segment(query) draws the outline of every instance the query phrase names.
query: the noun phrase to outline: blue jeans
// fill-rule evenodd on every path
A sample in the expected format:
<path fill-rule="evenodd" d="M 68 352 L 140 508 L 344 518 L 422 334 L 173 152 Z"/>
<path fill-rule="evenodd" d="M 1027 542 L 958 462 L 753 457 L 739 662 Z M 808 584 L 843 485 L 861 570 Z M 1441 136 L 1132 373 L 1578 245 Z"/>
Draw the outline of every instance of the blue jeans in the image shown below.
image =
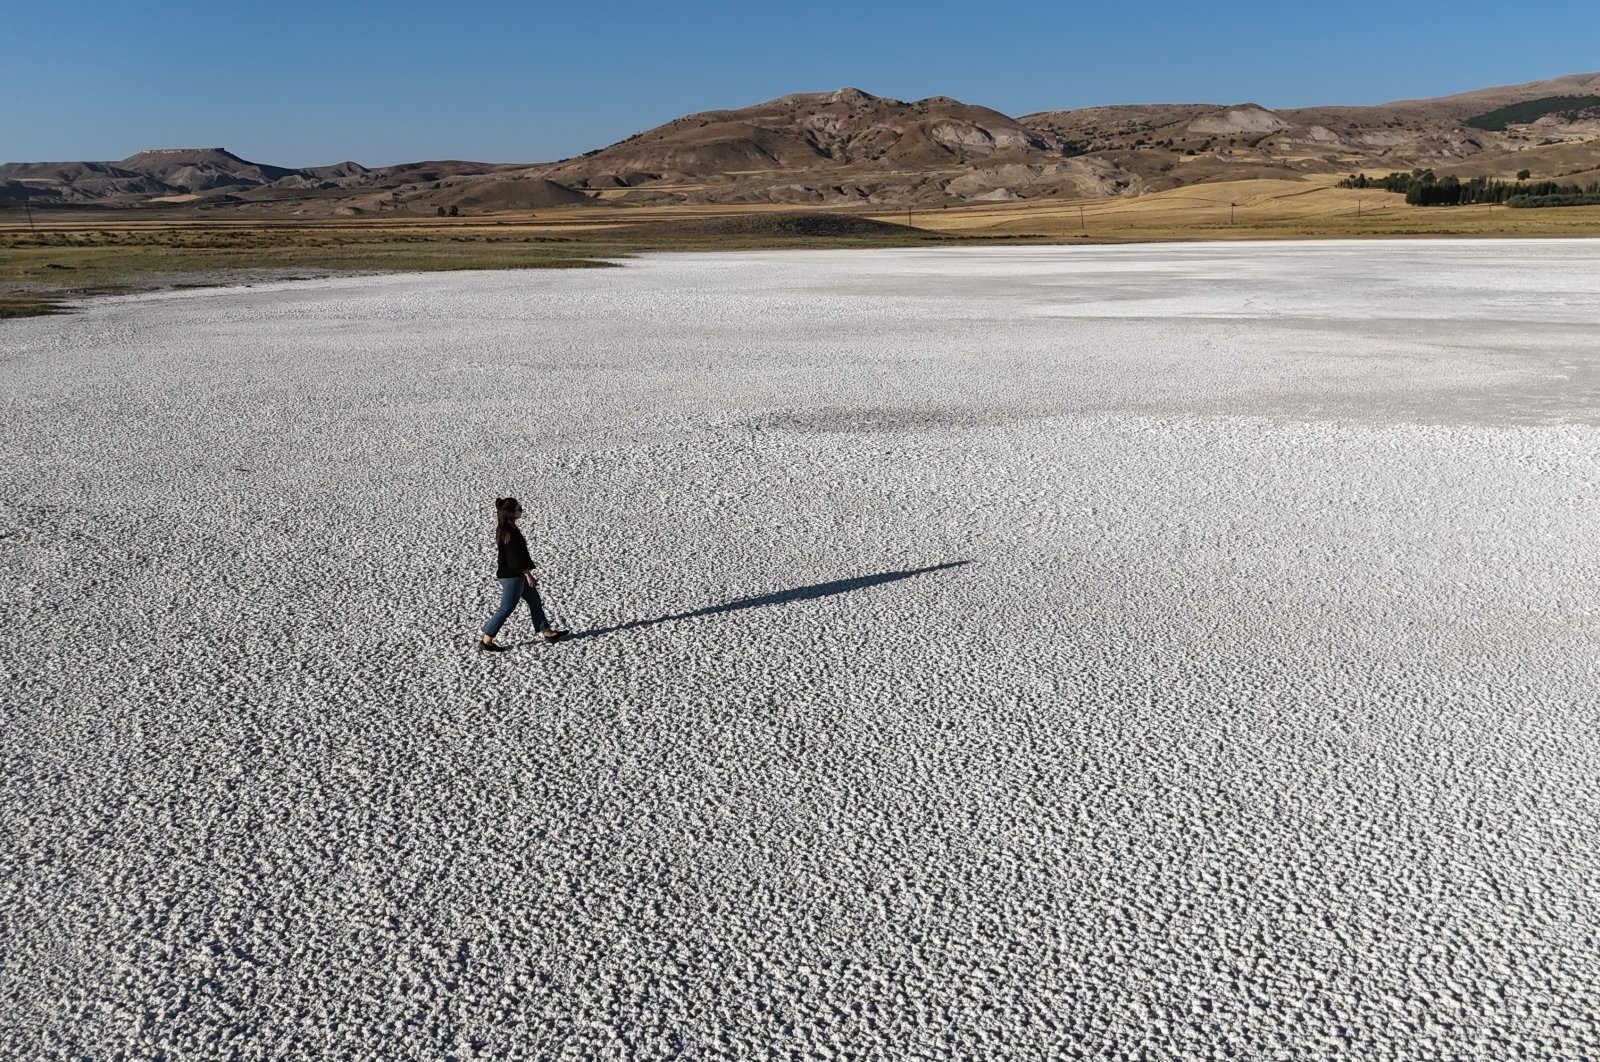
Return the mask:
<path fill-rule="evenodd" d="M 483 625 L 482 633 L 491 638 L 497 635 L 502 626 L 515 610 L 519 600 L 527 601 L 535 631 L 545 631 L 549 626 L 537 588 L 528 585 L 524 577 L 497 579 L 503 595 L 498 611 Z"/>

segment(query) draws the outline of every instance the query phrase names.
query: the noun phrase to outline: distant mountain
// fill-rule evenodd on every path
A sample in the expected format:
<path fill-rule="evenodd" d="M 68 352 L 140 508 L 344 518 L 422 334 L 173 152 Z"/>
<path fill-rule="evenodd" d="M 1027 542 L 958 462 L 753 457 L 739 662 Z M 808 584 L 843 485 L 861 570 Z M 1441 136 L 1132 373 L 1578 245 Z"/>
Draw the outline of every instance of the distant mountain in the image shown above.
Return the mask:
<path fill-rule="evenodd" d="M 821 165 L 843 167 L 870 163 L 919 170 L 937 166 L 976 163 L 999 153 L 1049 153 L 1054 145 L 1009 117 L 987 108 L 963 104 L 947 97 L 933 97 L 911 103 L 874 96 L 857 89 L 847 88 L 829 93 L 791 95 L 740 110 L 719 110 L 685 116 L 579 159 L 559 164 L 547 172 L 587 176 L 598 171 L 617 175 L 654 170 L 675 178 L 706 177 L 756 170 L 805 169 Z"/>
<path fill-rule="evenodd" d="M 1272 110 L 1253 103 L 1126 105 L 1039 112 L 1015 118 L 941 95 L 907 103 L 854 89 L 791 95 L 745 108 L 688 115 L 576 158 L 536 166 L 437 160 L 370 169 L 354 163 L 295 169 L 250 162 L 220 148 L 148 150 L 115 162 L 23 163 L 0 164 L 0 208 L 26 199 L 40 205 L 212 209 L 261 214 L 433 214 L 453 207 L 468 214 L 614 205 L 757 204 L 899 207 L 1010 199 L 1129 195 L 1207 181 L 1317 173 L 1384 172 L 1422 167 L 1466 175 L 1532 172 L 1537 177 L 1600 177 L 1600 74 L 1581 75 L 1367 107 L 1320 107 Z"/>
<path fill-rule="evenodd" d="M 1316 107 L 1272 111 L 1255 105 L 1131 105 L 1036 113 L 1019 118 L 1024 125 L 1079 144 L 1131 174 L 1142 190 L 1159 190 L 1207 180 L 1294 173 L 1408 170 L 1419 167 L 1458 172 L 1511 174 L 1526 167 L 1545 177 L 1600 166 L 1600 122 L 1559 117 L 1490 131 L 1470 124 L 1474 118 L 1513 104 L 1554 97 L 1591 97 L 1600 105 L 1600 74 L 1586 74 L 1425 100 L 1411 100 L 1366 107 Z"/>
<path fill-rule="evenodd" d="M 1074 152 L 1056 136 L 989 109 L 938 96 L 907 103 L 847 88 L 830 93 L 796 94 L 738 110 L 713 111 L 684 117 L 584 156 L 542 168 L 543 176 L 629 203 L 714 202 L 775 202 L 799 204 L 892 204 L 1013 196 L 1008 184 L 1048 189 L 1047 194 L 1103 195 L 1126 189 L 1112 169 L 1094 160 L 1071 158 Z"/>
<path fill-rule="evenodd" d="M 1591 96 L 1600 105 L 1600 75 L 1589 74 L 1427 100 L 1362 107 L 1331 107 L 1273 111 L 1255 104 L 1128 105 L 1041 112 L 1015 118 L 940 96 L 907 104 L 847 88 L 831 94 L 799 94 L 735 111 L 715 111 L 681 118 L 585 156 L 543 168 L 550 179 L 629 205 L 679 202 L 925 205 L 977 200 L 1127 195 L 1213 180 L 1421 168 L 1506 173 L 1528 168 L 1546 177 L 1600 164 L 1600 125 L 1570 101 Z M 1474 117 L 1511 104 L 1542 117 L 1530 125 L 1491 130 L 1469 126 Z M 1557 97 L 1566 102 L 1546 114 L 1527 102 Z"/>
<path fill-rule="evenodd" d="M 15 163 L 0 165 L 0 200 L 27 198 L 42 205 L 171 206 L 178 204 L 201 209 L 254 210 L 313 214 L 430 213 L 448 207 L 484 212 L 592 204 L 590 197 L 530 175 L 526 166 L 454 161 L 419 162 L 373 169 L 349 161 L 333 165 L 293 169 L 250 162 L 222 148 L 147 149 L 117 162 Z"/>
<path fill-rule="evenodd" d="M 289 187 L 328 186 L 358 178 L 370 171 L 354 163 L 304 170 L 297 170 L 249 162 L 221 148 L 149 149 L 115 162 L 39 163 L 15 163 L 0 165 L 0 179 L 38 188 L 40 196 L 67 202 L 146 199 L 194 195 L 223 190 L 235 192 L 279 184 Z"/>
<path fill-rule="evenodd" d="M 198 192 L 220 187 L 252 187 L 270 183 L 300 172 L 280 167 L 269 166 L 248 162 L 221 148 L 198 149 L 156 149 L 142 151 L 117 163 L 121 169 L 149 175 L 172 187 Z"/>

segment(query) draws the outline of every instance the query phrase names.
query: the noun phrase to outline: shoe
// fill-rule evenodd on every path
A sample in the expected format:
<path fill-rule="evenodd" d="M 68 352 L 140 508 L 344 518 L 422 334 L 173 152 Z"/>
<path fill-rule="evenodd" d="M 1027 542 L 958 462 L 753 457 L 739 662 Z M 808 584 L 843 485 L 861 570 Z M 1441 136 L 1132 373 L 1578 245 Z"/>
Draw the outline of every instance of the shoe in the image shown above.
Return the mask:
<path fill-rule="evenodd" d="M 503 652 L 508 651 L 509 647 L 498 644 L 492 641 L 485 642 L 480 639 L 477 645 L 478 652 Z"/>
<path fill-rule="evenodd" d="M 554 643 L 566 638 L 569 632 L 564 630 L 559 630 L 551 629 L 540 633 L 540 637 L 547 643 Z"/>

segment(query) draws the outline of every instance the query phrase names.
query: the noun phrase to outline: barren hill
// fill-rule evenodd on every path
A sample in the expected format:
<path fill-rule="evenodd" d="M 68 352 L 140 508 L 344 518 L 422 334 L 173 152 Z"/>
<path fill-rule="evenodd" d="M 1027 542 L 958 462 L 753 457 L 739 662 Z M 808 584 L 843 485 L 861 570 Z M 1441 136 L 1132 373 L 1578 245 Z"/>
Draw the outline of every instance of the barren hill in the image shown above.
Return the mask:
<path fill-rule="evenodd" d="M 523 211 L 595 205 L 596 201 L 582 193 L 541 177 L 520 174 L 516 175 L 495 175 L 440 182 L 439 188 L 420 191 L 406 203 L 424 210 L 455 207 L 459 210 L 480 213 L 503 211 Z"/>
<path fill-rule="evenodd" d="M 712 111 L 680 118 L 588 156 L 553 168 L 551 173 L 586 178 L 598 172 L 615 175 L 632 171 L 659 170 L 679 176 L 707 177 L 733 172 L 876 162 L 921 168 L 954 162 L 972 162 L 1006 152 L 1049 152 L 1051 144 L 1002 113 L 937 96 L 911 103 L 878 97 L 849 87 L 830 93 L 791 95 L 740 110 Z"/>
<path fill-rule="evenodd" d="M 1600 165 L 1600 123 L 1560 109 L 1529 122 L 1494 130 L 1471 125 L 1473 119 L 1502 107 L 1539 100 L 1592 97 L 1600 106 L 1600 74 L 1585 74 L 1424 100 L 1411 100 L 1366 107 L 1314 107 L 1272 111 L 1251 103 L 1232 105 L 1134 105 L 1045 112 L 1020 117 L 1022 124 L 1072 142 L 1138 175 L 1145 190 L 1158 190 L 1210 179 L 1279 176 L 1296 173 L 1407 170 L 1417 167 L 1508 175 L 1527 168 L 1544 177 L 1572 171 L 1575 154 Z"/>
<path fill-rule="evenodd" d="M 219 188 L 254 187 L 291 176 L 297 172 L 285 168 L 249 162 L 221 148 L 196 149 L 155 149 L 142 151 L 115 164 L 122 169 L 145 174 L 161 181 L 166 185 L 193 193 Z"/>
<path fill-rule="evenodd" d="M 629 203 L 701 202 L 706 203 L 772 202 L 802 204 L 901 204 L 1011 195 L 1006 184 L 1045 185 L 1077 194 L 1108 194 L 1127 188 L 1109 168 L 1074 159 L 1058 138 L 995 111 L 941 96 L 906 103 L 847 87 L 831 93 L 795 94 L 737 110 L 712 111 L 680 118 L 591 154 L 543 168 L 545 176 L 573 187 L 604 191 Z"/>
<path fill-rule="evenodd" d="M 758 204 L 840 207 L 927 207 L 1021 199 L 1132 195 L 1209 181 L 1432 168 L 1440 172 L 1508 176 L 1527 169 L 1538 179 L 1593 173 L 1600 168 L 1600 73 L 1365 107 L 1335 106 L 1272 110 L 1254 103 L 1121 105 L 1038 112 L 1018 118 L 942 96 L 907 102 L 852 89 L 791 95 L 743 108 L 691 114 L 576 158 L 538 165 L 436 160 L 369 169 L 353 162 L 297 169 L 253 163 L 220 148 L 148 150 L 115 162 L 19 163 L 0 165 L 0 208 L 27 200 L 42 205 L 145 206 L 280 215 L 486 213 L 559 209 L 593 205 Z"/>

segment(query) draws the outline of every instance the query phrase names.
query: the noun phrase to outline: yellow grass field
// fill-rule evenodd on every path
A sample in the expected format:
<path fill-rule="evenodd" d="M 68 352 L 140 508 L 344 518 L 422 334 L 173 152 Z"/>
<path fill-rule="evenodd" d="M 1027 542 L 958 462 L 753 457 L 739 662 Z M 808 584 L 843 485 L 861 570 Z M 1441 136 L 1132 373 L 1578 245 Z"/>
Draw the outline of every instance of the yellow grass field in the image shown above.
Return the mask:
<path fill-rule="evenodd" d="M 1510 236 L 1563 236 L 1600 235 L 1600 207 L 1513 209 L 1501 206 L 1409 207 L 1398 194 L 1372 189 L 1337 189 L 1337 177 L 1317 176 L 1298 181 L 1266 179 L 1201 184 L 1132 198 L 1065 200 L 1037 203 L 1023 201 L 914 213 L 913 224 L 935 231 L 963 235 L 1035 234 L 1052 238 L 1094 241 L 1140 241 L 1427 235 Z M 873 214 L 882 220 L 905 222 L 905 212 Z"/>
<path fill-rule="evenodd" d="M 1376 189 L 1340 189 L 1334 175 L 1311 175 L 1301 179 L 1257 179 L 1199 184 L 1135 197 L 1032 201 L 868 211 L 865 216 L 938 234 L 974 238 L 1036 238 L 1076 242 L 1098 242 L 1329 237 L 1462 236 L 1600 236 L 1600 207 L 1512 209 L 1503 206 L 1409 207 L 1401 195 Z M 795 210 L 787 205 L 727 207 L 711 206 L 634 208 L 611 212 L 603 219 L 584 209 L 540 213 L 536 223 L 551 229 L 592 232 L 640 223 Z"/>

